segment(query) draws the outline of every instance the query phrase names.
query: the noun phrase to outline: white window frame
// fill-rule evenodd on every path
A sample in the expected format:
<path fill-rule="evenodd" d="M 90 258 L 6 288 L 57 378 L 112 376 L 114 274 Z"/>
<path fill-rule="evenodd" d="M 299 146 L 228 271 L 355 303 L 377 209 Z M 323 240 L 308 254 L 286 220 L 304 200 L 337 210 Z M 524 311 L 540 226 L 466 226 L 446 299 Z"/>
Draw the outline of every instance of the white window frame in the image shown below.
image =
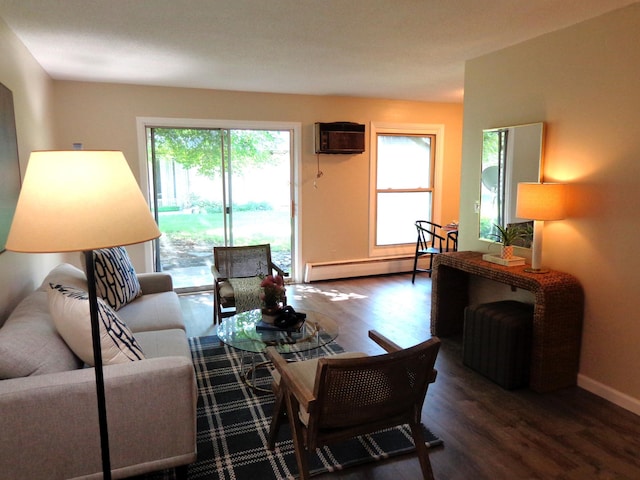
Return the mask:
<path fill-rule="evenodd" d="M 142 190 L 146 195 L 149 203 L 149 190 L 147 147 L 146 129 L 151 127 L 184 128 L 207 128 L 214 129 L 219 128 L 240 129 L 277 130 L 288 130 L 292 132 L 291 138 L 292 164 L 291 168 L 292 174 L 291 196 L 292 202 L 292 231 L 293 231 L 291 259 L 295 276 L 291 279 L 295 283 L 302 282 L 303 276 L 301 244 L 301 224 L 299 215 L 302 210 L 301 179 L 301 156 L 302 124 L 298 122 L 252 121 L 247 121 L 216 119 L 201 119 L 154 117 L 137 117 L 136 122 L 138 145 L 140 184 Z M 151 242 L 145 242 L 145 265 L 146 271 L 153 271 L 153 252 Z"/>
<path fill-rule="evenodd" d="M 377 205 L 377 136 L 381 134 L 404 135 L 435 135 L 435 141 L 434 164 L 433 169 L 432 218 L 436 222 L 440 215 L 442 177 L 444 130 L 444 124 L 415 124 L 380 122 L 371 122 L 370 135 L 370 147 L 369 216 L 369 257 L 391 257 L 413 255 L 415 251 L 415 242 L 399 245 L 380 246 L 376 245 Z"/>

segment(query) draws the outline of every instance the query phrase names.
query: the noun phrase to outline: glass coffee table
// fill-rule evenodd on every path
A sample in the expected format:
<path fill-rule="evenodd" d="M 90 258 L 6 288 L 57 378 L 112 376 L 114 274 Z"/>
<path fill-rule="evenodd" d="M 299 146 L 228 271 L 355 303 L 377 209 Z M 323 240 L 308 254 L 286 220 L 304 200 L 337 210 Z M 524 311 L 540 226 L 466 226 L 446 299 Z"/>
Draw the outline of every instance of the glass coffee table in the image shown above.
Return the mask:
<path fill-rule="evenodd" d="M 257 386 L 255 382 L 255 369 L 266 365 L 270 362 L 255 362 L 255 354 L 263 353 L 268 346 L 274 346 L 280 354 L 292 354 L 299 353 L 307 357 L 313 356 L 314 350 L 317 354 L 319 348 L 332 342 L 338 336 L 339 330 L 337 322 L 331 318 L 321 313 L 312 311 L 303 311 L 308 316 L 299 331 L 289 332 L 282 330 L 257 330 L 256 326 L 262 318 L 260 309 L 240 313 L 222 320 L 217 329 L 217 335 L 223 343 L 241 352 L 241 371 L 245 383 L 254 390 L 269 392 L 271 391 Z M 250 358 L 250 364 L 245 372 L 245 358 L 248 354 Z"/>

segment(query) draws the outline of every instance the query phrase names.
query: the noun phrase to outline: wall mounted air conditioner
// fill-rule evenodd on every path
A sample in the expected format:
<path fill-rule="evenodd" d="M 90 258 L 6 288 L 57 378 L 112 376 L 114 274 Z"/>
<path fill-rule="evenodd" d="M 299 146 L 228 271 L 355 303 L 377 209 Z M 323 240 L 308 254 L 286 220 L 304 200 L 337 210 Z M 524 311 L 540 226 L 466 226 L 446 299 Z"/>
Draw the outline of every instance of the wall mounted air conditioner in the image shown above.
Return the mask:
<path fill-rule="evenodd" d="M 315 153 L 320 154 L 346 154 L 363 153 L 365 149 L 365 125 L 349 122 L 333 122 L 331 123 L 315 123 Z"/>

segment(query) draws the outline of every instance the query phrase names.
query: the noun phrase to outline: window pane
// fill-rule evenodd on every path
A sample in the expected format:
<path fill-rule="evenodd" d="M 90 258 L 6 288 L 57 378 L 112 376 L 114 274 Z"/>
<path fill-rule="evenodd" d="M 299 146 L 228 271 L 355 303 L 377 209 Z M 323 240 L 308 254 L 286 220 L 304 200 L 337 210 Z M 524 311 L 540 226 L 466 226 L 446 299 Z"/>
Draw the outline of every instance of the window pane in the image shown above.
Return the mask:
<path fill-rule="evenodd" d="M 430 164 L 431 154 L 431 137 L 416 135 L 407 136 L 391 135 L 378 135 L 377 156 L 377 189 L 404 189 L 431 188 L 431 168 Z"/>
<path fill-rule="evenodd" d="M 388 245 L 408 243 L 415 243 L 417 235 L 415 227 L 415 220 L 431 219 L 431 192 L 412 192 L 408 193 L 377 193 L 377 222 L 376 245 Z"/>

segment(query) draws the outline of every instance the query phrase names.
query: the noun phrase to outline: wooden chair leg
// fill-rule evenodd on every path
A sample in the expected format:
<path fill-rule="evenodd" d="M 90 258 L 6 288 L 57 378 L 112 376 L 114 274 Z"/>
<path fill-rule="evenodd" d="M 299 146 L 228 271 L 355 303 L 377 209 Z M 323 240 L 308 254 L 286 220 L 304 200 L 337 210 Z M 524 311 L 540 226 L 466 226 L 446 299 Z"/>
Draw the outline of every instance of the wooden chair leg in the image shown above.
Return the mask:
<path fill-rule="evenodd" d="M 310 476 L 308 462 L 308 456 L 304 441 L 304 437 L 302 431 L 303 426 L 302 425 L 298 415 L 299 407 L 298 403 L 293 395 L 283 393 L 286 397 L 287 413 L 292 434 L 296 459 L 299 471 L 299 476 L 300 480 L 309 480 Z"/>
<path fill-rule="evenodd" d="M 267 446 L 269 450 L 273 450 L 275 447 L 275 443 L 280 427 L 285 416 L 286 404 L 285 405 L 282 389 L 274 389 L 275 401 L 272 416 Z"/>
<path fill-rule="evenodd" d="M 217 297 L 217 291 L 214 287 L 213 298 L 213 325 L 217 325 L 220 321 L 219 308 L 219 301 Z"/>
<path fill-rule="evenodd" d="M 426 446 L 421 423 L 411 423 L 410 426 L 414 443 L 416 447 L 416 451 L 420 464 L 424 480 L 434 480 L 433 473 L 429 457 L 428 449 Z"/>

